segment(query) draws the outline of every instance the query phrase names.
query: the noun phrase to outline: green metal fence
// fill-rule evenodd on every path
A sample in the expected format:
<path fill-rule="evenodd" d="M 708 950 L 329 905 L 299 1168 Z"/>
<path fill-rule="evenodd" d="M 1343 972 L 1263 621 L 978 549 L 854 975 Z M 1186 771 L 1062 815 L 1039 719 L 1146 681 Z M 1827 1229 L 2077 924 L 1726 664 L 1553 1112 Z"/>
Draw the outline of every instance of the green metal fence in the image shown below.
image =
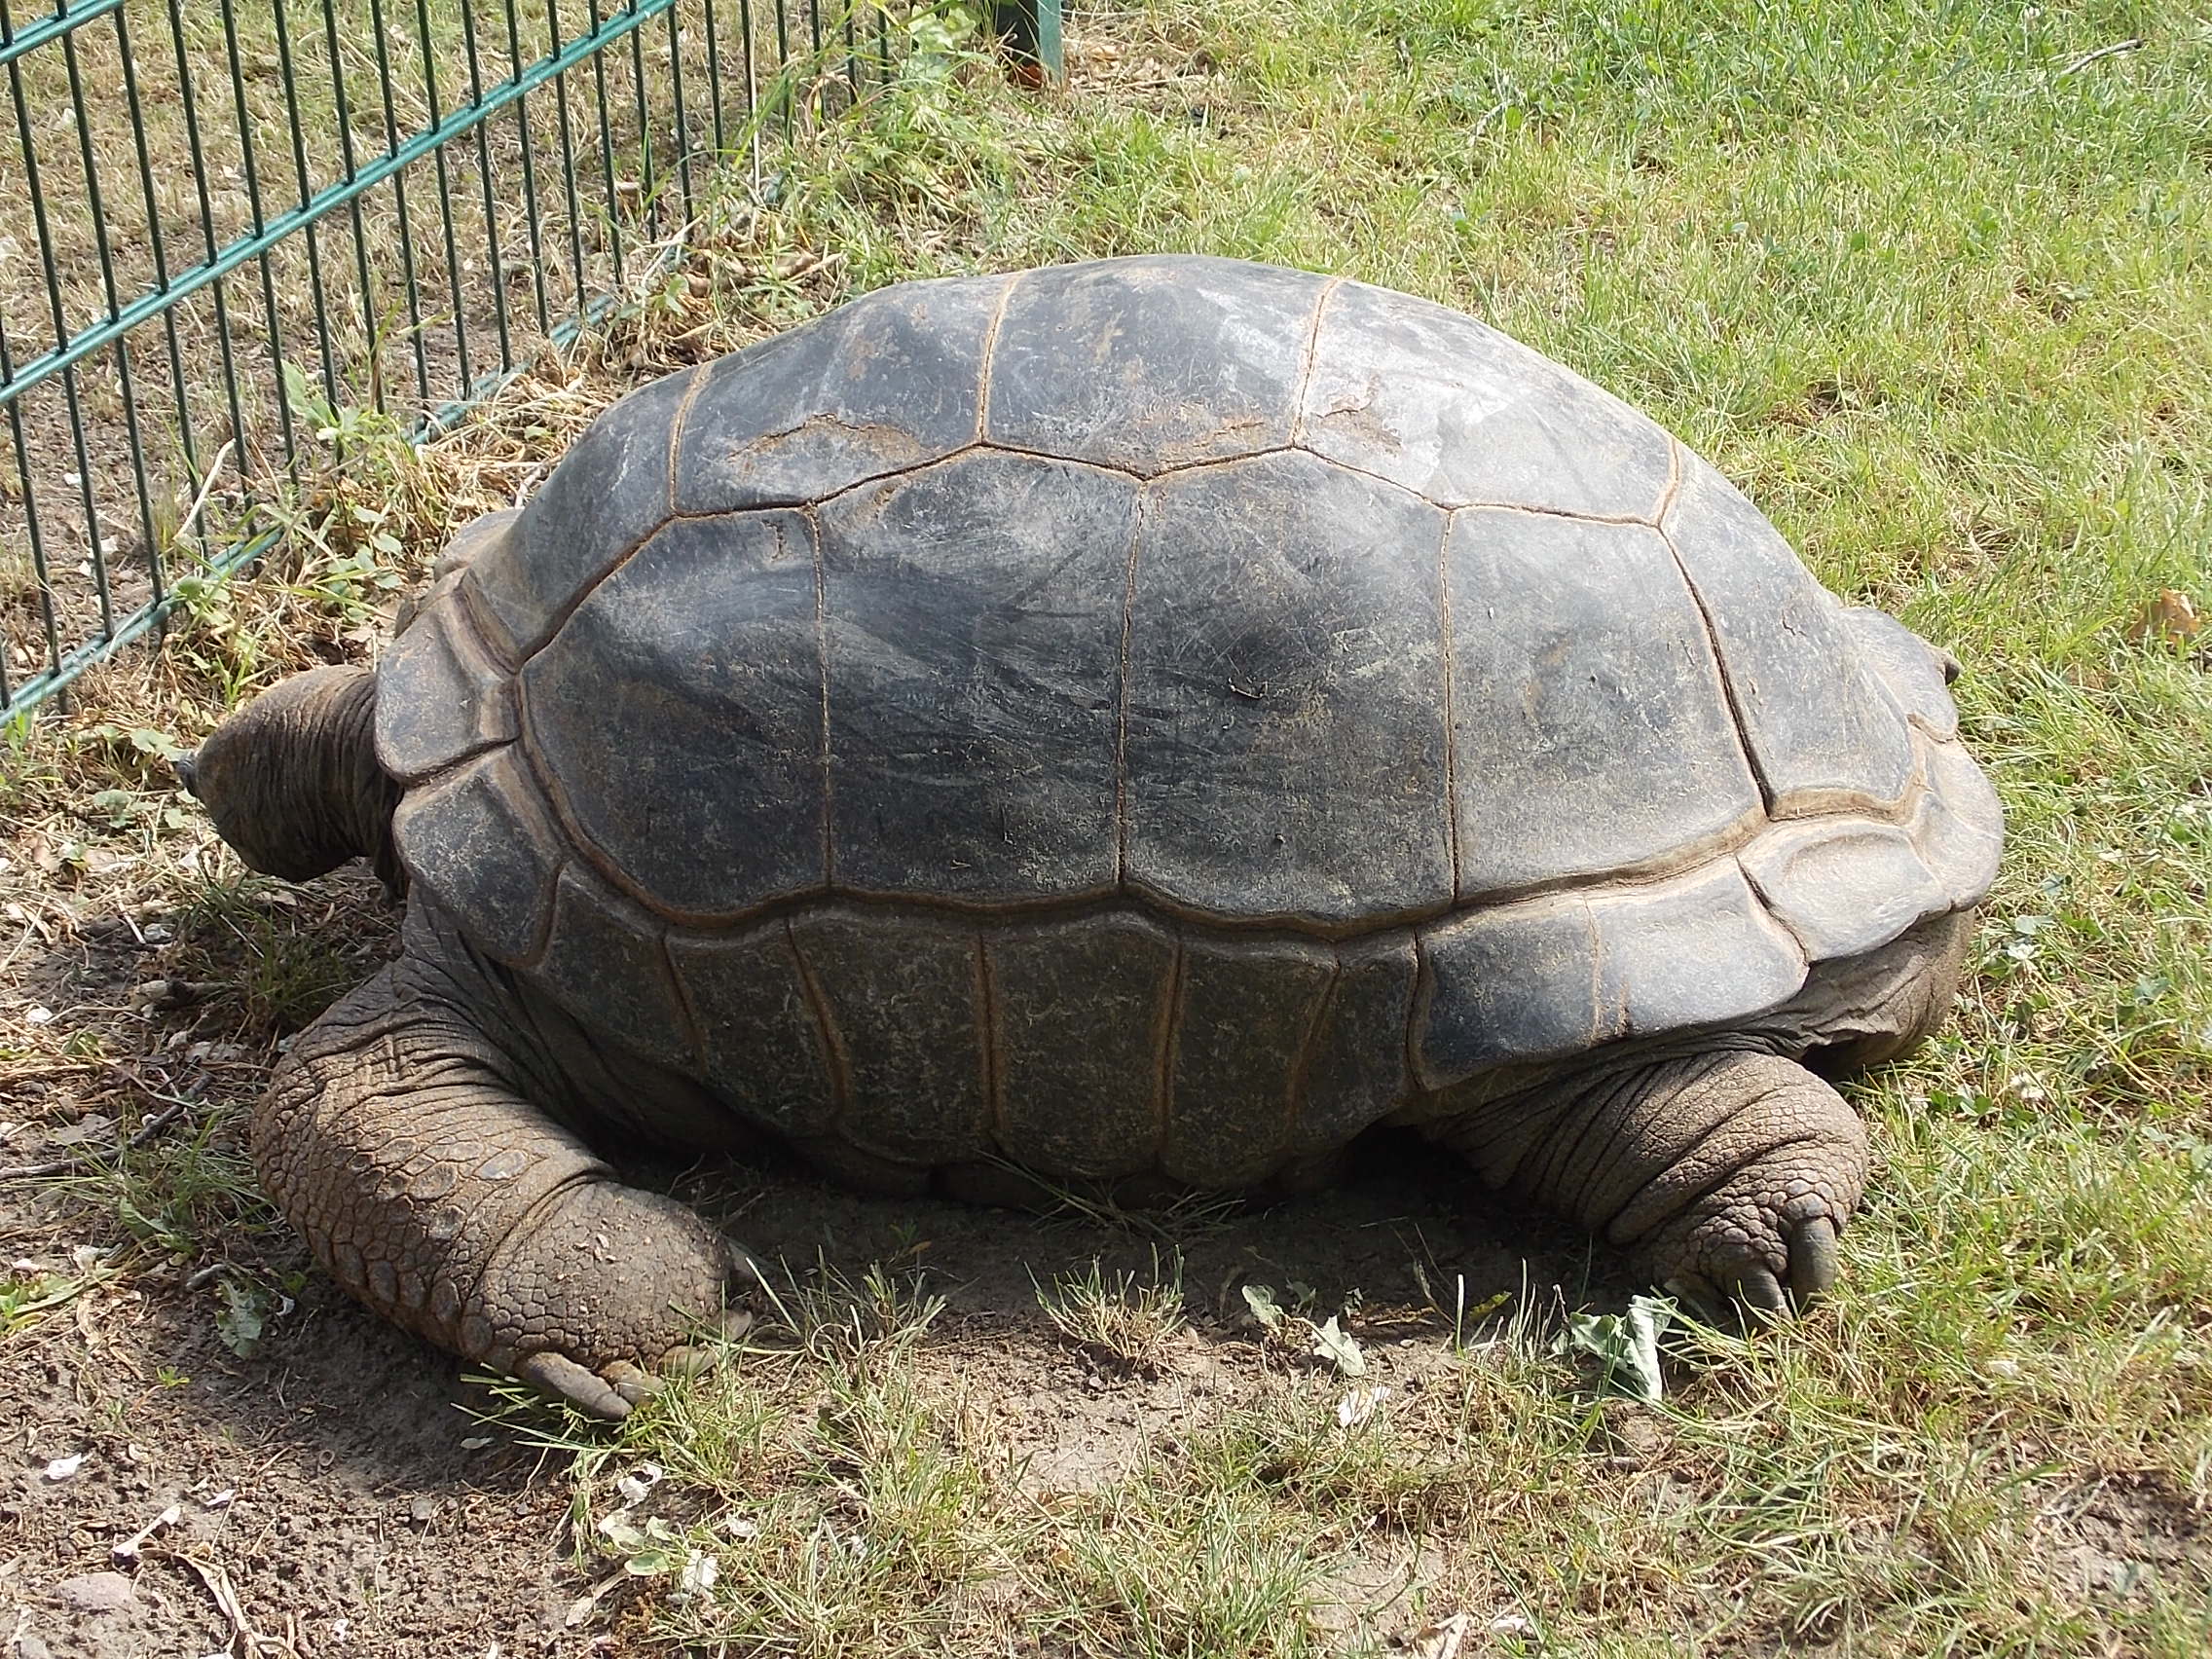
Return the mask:
<path fill-rule="evenodd" d="M 796 123 L 835 116 L 887 71 L 922 0 L 62 0 L 25 17 L 23 0 L 0 0 L 0 67 L 14 144 L 0 139 L 0 717 L 15 715 L 163 620 L 182 575 L 219 578 L 256 557 L 282 532 L 278 507 L 331 411 L 379 411 L 418 436 L 440 428 L 549 350 L 571 342 L 677 259 L 709 169 L 735 161 L 758 168 Z"/>

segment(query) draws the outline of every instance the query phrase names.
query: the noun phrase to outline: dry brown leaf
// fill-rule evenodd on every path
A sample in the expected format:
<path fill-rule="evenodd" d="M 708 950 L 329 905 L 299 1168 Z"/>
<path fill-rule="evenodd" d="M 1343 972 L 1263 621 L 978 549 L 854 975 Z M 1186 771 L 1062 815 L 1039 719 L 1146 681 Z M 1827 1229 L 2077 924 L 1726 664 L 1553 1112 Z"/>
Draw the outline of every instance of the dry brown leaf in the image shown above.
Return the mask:
<path fill-rule="evenodd" d="M 1462 1610 L 1416 1633 L 1408 1641 L 1408 1649 L 1415 1659 L 1456 1659 L 1469 1629 L 1470 1616 Z"/>
<path fill-rule="evenodd" d="M 2182 590 L 2167 588 L 2144 606 L 2130 629 L 2129 637 L 2134 643 L 2143 644 L 2155 641 L 2185 642 L 2194 639 L 2203 629 L 2203 620 L 2190 595 Z"/>

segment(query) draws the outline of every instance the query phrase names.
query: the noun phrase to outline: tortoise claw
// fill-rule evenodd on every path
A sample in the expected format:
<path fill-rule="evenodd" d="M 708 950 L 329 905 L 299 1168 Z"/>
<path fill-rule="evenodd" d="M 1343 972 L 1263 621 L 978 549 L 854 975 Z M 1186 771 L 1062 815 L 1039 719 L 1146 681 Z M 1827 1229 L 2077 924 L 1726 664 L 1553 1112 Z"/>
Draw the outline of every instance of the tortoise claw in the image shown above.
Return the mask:
<path fill-rule="evenodd" d="M 562 1400 L 587 1416 L 617 1423 L 627 1418 L 634 1403 L 607 1379 L 564 1355 L 543 1350 L 518 1361 L 512 1370 L 515 1376 L 550 1396 Z"/>
<path fill-rule="evenodd" d="M 720 1314 L 715 1339 L 704 1345 L 683 1345 L 671 1349 L 660 1359 L 656 1375 L 628 1360 L 613 1360 L 596 1371 L 558 1352 L 540 1351 L 516 1362 L 512 1368 L 515 1378 L 595 1419 L 615 1422 L 623 1421 L 637 1404 L 662 1390 L 666 1379 L 697 1376 L 712 1368 L 722 1356 L 722 1345 L 740 1340 L 755 1321 L 751 1311 L 733 1307 Z"/>
<path fill-rule="evenodd" d="M 1839 1275 L 1840 1266 L 1837 1230 L 1830 1217 L 1819 1214 L 1789 1230 L 1788 1240 L 1789 1287 L 1800 1307 L 1833 1287 Z"/>
<path fill-rule="evenodd" d="M 1714 1285 L 1701 1274 L 1684 1271 L 1668 1277 L 1661 1286 L 1662 1290 L 1682 1305 L 1704 1325 L 1717 1328 L 1720 1323 L 1723 1299 Z"/>
<path fill-rule="evenodd" d="M 1788 1295 L 1773 1272 L 1761 1267 L 1752 1267 L 1741 1274 L 1734 1288 L 1735 1297 L 1745 1312 L 1747 1324 L 1772 1323 L 1789 1318 L 1793 1310 Z"/>
<path fill-rule="evenodd" d="M 600 1376 L 624 1401 L 633 1406 L 661 1387 L 661 1382 L 630 1362 L 618 1360 L 609 1363 L 602 1369 Z"/>
<path fill-rule="evenodd" d="M 741 1308 L 729 1308 L 721 1314 L 715 1338 L 706 1343 L 682 1346 L 671 1349 L 659 1362 L 658 1369 L 663 1377 L 695 1377 L 709 1370 L 723 1357 L 722 1346 L 740 1341 L 754 1323 L 753 1313 Z"/>
<path fill-rule="evenodd" d="M 1786 1321 L 1805 1311 L 1812 1302 L 1834 1285 L 1839 1273 L 1838 1233 L 1832 1220 L 1822 1214 L 1784 1226 L 1787 1264 L 1780 1272 L 1765 1263 L 1751 1260 L 1717 1284 L 1706 1274 L 1678 1273 L 1667 1281 L 1670 1292 L 1679 1284 L 1692 1302 L 1702 1305 L 1708 1297 L 1720 1306 L 1734 1305 L 1748 1327 Z"/>

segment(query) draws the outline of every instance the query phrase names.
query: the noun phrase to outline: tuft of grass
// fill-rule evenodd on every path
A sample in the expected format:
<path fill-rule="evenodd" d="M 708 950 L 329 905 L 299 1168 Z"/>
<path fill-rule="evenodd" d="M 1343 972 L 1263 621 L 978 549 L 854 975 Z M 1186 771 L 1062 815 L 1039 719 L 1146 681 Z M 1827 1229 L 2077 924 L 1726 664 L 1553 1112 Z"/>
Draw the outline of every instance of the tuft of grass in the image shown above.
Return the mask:
<path fill-rule="evenodd" d="M 1285 1516 L 1223 1493 L 1189 1493 L 1170 1476 L 1155 1485 L 1125 1484 L 1109 1493 L 1066 1506 L 1054 1516 L 1035 1588 L 1039 1604 L 1033 1634 L 1050 1650 L 1131 1655 L 1133 1659 L 1171 1659 L 1190 1654 L 1252 1655 L 1254 1659 L 1312 1659 L 1359 1651 L 1338 1641 L 1318 1617 L 1329 1599 L 1325 1578 L 1330 1557 Z"/>
<path fill-rule="evenodd" d="M 856 1281 L 820 1254 L 813 1267 L 802 1273 L 786 1270 L 782 1288 L 768 1282 L 758 1288 L 773 1309 L 763 1337 L 785 1337 L 804 1353 L 819 1358 L 840 1357 L 858 1362 L 879 1354 L 895 1357 L 909 1350 L 945 1309 L 944 1299 L 926 1288 L 927 1270 L 871 1263 Z"/>
<path fill-rule="evenodd" d="M 281 884 L 255 877 L 238 882 L 212 881 L 172 913 L 169 925 L 179 939 L 174 956 L 178 979 L 212 993 L 207 1013 L 220 1016 L 233 1041 L 267 1042 L 298 1031 L 376 969 L 395 939 L 397 917 L 382 907 L 368 883 L 349 880 L 339 889 L 350 902 L 344 909 L 328 901 L 303 903 L 303 896 Z M 331 927 L 348 910 L 351 926 Z"/>
<path fill-rule="evenodd" d="M 1149 1276 L 1141 1281 L 1133 1271 L 1107 1275 L 1095 1256 L 1082 1273 L 1061 1273 L 1036 1289 L 1038 1304 L 1056 1332 L 1077 1348 L 1133 1371 L 1152 1371 L 1186 1324 L 1180 1253 L 1172 1253 L 1163 1272 L 1158 1248 L 1154 1248 Z"/>

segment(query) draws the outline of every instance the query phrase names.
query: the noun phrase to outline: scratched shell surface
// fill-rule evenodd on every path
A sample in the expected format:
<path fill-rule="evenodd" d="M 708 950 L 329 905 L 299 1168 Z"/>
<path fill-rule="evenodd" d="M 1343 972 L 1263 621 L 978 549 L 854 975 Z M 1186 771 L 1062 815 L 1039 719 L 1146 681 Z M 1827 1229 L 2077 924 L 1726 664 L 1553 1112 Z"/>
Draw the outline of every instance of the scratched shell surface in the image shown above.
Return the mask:
<path fill-rule="evenodd" d="M 1061 1172 L 1236 1184 L 1348 1138 L 1416 1088 L 1442 1088 L 1487 1067 L 1746 1016 L 1788 1002 L 1813 961 L 1865 950 L 1986 892 L 2002 831 L 1993 795 L 1960 746 L 1939 656 L 1880 613 L 1845 611 L 1743 496 L 1646 419 L 1474 318 L 1387 290 L 1228 260 L 1147 258 L 901 285 L 630 396 L 594 424 L 529 504 L 457 536 L 450 574 L 387 653 L 379 686 L 379 753 L 410 789 L 396 826 L 414 875 L 484 946 L 637 1052 L 692 1071 L 784 1133 L 841 1142 L 890 1171 L 1003 1153 Z"/>

